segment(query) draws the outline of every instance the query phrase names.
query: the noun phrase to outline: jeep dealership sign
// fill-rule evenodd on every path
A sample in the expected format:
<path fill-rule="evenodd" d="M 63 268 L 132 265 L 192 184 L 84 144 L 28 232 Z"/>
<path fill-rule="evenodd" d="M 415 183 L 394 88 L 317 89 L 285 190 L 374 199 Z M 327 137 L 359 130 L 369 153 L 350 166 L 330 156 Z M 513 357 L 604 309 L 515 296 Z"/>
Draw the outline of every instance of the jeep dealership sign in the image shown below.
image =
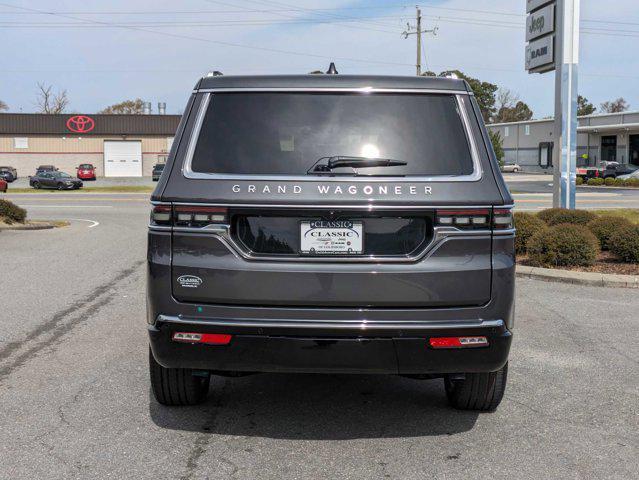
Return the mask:
<path fill-rule="evenodd" d="M 554 32 L 555 30 L 555 5 L 549 5 L 529 14 L 526 20 L 526 41 L 528 42 L 535 39 Z"/>
<path fill-rule="evenodd" d="M 554 52 L 555 48 L 555 1 L 543 0 L 527 0 L 526 36 L 525 39 L 528 43 L 525 48 L 525 68 L 530 73 L 544 73 L 555 69 L 555 56 Z"/>

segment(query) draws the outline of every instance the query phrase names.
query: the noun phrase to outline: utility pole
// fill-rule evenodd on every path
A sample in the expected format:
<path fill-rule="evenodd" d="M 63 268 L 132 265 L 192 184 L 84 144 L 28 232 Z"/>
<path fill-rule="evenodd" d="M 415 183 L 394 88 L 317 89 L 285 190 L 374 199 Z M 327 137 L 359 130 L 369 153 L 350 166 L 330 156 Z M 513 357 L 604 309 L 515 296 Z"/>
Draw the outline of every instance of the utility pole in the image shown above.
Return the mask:
<path fill-rule="evenodd" d="M 553 207 L 575 209 L 577 115 L 577 103 L 579 36 L 580 0 L 526 0 L 526 39 L 527 45 L 525 49 L 526 69 L 529 73 L 544 73 L 555 70 L 555 108 L 552 163 L 554 171 L 553 180 Z"/>
<path fill-rule="evenodd" d="M 576 202 L 576 160 L 577 120 L 578 59 L 579 49 L 579 34 L 580 0 L 557 0 L 557 19 L 558 29 L 556 41 L 558 48 L 555 73 L 555 110 L 553 163 L 556 158 L 558 164 L 554 164 L 553 181 L 553 206 L 574 209 Z"/>
<path fill-rule="evenodd" d="M 430 30 L 422 30 L 421 27 L 421 9 L 416 5 L 416 27 L 412 27 L 410 24 L 407 24 L 407 28 L 402 34 L 406 40 L 409 35 L 416 34 L 416 44 L 417 48 L 416 53 L 416 75 L 420 76 L 421 74 L 422 44 L 421 46 L 422 39 L 421 37 L 422 33 L 431 33 L 436 36 L 438 28 L 437 26 Z M 414 28 L 415 28 L 415 31 L 410 31 Z"/>

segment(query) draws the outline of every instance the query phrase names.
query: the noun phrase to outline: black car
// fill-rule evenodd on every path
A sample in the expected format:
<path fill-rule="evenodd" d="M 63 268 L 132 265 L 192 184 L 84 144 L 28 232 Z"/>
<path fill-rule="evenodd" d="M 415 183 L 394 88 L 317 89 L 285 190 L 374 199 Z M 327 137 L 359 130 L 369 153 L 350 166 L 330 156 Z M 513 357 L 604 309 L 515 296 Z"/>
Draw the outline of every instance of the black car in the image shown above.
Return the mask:
<path fill-rule="evenodd" d="M 592 178 L 601 178 L 605 179 L 610 178 L 615 178 L 619 176 L 628 174 L 635 171 L 626 164 L 621 164 L 614 161 L 604 161 L 597 167 L 594 166 L 590 167 L 581 167 L 576 169 L 576 175 L 586 181 Z"/>
<path fill-rule="evenodd" d="M 80 189 L 83 185 L 82 181 L 66 173 L 57 171 L 44 171 L 29 178 L 29 185 L 36 189 L 45 188 L 54 188 L 60 190 Z"/>
<path fill-rule="evenodd" d="M 447 397 L 454 408 L 484 411 L 496 409 L 504 395 L 514 323 L 515 274 L 513 200 L 502 177 L 476 98 L 464 80 L 436 77 L 302 75 L 298 76 L 214 76 L 201 79 L 190 97 L 163 174 L 153 193 L 148 240 L 147 322 L 150 341 L 150 381 L 155 398 L 164 405 L 189 405 L 205 400 L 212 375 L 236 376 L 258 372 L 404 375 L 422 379 L 443 378 Z"/>
<path fill-rule="evenodd" d="M 164 169 L 165 165 L 164 163 L 159 163 L 154 165 L 152 172 L 152 181 L 159 181 L 161 175 Z"/>
<path fill-rule="evenodd" d="M 0 178 L 2 178 L 6 181 L 10 183 L 14 181 L 18 178 L 17 171 L 14 167 L 6 166 L 0 166 Z"/>

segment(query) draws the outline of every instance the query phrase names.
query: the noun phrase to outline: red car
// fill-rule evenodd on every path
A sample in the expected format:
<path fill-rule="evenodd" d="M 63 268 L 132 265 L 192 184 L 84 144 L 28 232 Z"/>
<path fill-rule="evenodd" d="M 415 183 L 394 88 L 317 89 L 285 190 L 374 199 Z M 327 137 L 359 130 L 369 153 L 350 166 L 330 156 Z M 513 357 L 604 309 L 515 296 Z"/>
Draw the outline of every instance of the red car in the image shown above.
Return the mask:
<path fill-rule="evenodd" d="M 77 173 L 77 178 L 84 180 L 96 180 L 95 167 L 91 164 L 82 164 L 76 167 Z"/>
<path fill-rule="evenodd" d="M 1 178 L 0 179 L 0 192 L 6 192 L 8 187 L 8 182 L 5 180 Z"/>

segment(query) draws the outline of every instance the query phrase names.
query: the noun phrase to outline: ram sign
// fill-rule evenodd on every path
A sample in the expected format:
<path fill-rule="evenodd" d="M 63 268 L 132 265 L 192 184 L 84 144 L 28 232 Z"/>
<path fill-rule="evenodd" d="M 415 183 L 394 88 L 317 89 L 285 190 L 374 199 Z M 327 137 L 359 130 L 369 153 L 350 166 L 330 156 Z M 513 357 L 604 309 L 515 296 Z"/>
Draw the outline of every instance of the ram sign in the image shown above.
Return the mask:
<path fill-rule="evenodd" d="M 555 44 L 555 19 L 556 1 L 544 0 L 527 0 L 526 34 L 525 39 L 528 43 L 525 48 L 525 68 L 530 73 L 543 73 L 551 71 L 555 69 L 555 57 L 554 52 Z"/>
<path fill-rule="evenodd" d="M 554 36 L 547 36 L 537 40 L 535 40 L 529 43 L 526 47 L 525 53 L 526 57 L 526 70 L 537 72 L 551 71 L 554 67 Z"/>

